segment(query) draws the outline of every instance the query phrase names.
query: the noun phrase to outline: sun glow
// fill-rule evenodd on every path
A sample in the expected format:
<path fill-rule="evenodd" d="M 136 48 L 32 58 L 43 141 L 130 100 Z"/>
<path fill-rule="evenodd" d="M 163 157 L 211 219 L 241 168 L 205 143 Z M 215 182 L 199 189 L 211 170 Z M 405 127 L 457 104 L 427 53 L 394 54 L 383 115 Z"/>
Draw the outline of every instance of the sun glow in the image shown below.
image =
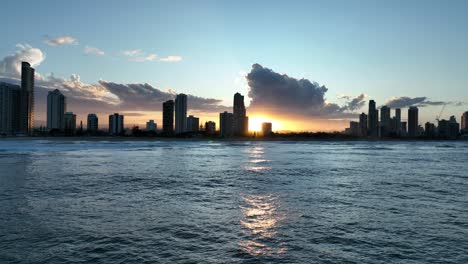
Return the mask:
<path fill-rule="evenodd" d="M 278 120 L 273 120 L 270 118 L 263 116 L 252 116 L 254 117 L 249 117 L 249 131 L 256 132 L 258 132 L 262 130 L 262 123 L 267 122 L 268 122 L 272 123 L 272 127 L 273 131 L 275 131 L 281 129 L 281 122 L 277 121 Z"/>

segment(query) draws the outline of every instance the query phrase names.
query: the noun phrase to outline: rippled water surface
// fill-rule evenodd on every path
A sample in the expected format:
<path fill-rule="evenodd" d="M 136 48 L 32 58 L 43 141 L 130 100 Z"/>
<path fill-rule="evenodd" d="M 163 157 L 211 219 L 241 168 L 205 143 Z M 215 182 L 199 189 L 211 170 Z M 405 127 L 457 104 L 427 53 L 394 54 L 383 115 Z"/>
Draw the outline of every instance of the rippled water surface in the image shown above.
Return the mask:
<path fill-rule="evenodd" d="M 468 142 L 280 142 L 136 141 L 2 140 L 0 144 L 0 263 L 468 263 Z"/>

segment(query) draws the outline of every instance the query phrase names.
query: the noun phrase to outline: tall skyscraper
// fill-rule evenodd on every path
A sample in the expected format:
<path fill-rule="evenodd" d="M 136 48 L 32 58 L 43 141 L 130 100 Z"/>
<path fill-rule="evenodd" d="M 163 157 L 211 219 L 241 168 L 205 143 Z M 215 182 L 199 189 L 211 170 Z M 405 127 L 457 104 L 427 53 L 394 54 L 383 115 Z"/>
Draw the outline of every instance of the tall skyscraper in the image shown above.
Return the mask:
<path fill-rule="evenodd" d="M 14 134 L 18 131 L 19 125 L 19 107 L 20 93 L 21 89 L 20 86 L 0 82 L 0 134 L 8 134 L 6 135 Z"/>
<path fill-rule="evenodd" d="M 236 93 L 234 96 L 233 113 L 233 131 L 234 135 L 240 136 L 247 135 L 248 133 L 248 118 L 246 115 L 246 109 L 244 103 L 244 97 L 240 93 Z"/>
<path fill-rule="evenodd" d="M 220 113 L 220 136 L 227 137 L 232 136 L 233 134 L 233 120 L 234 122 L 233 114 L 225 111 L 226 112 Z"/>
<path fill-rule="evenodd" d="M 365 137 L 366 135 L 367 137 L 368 129 L 368 117 L 365 113 L 361 113 L 359 117 L 359 136 Z"/>
<path fill-rule="evenodd" d="M 97 131 L 99 126 L 98 119 L 97 115 L 93 113 L 89 113 L 87 117 L 87 128 L 88 132 L 95 132 Z"/>
<path fill-rule="evenodd" d="M 418 123 L 419 125 L 418 118 L 418 108 L 413 106 L 408 109 L 408 136 L 411 137 L 415 137 L 419 136 L 418 129 Z"/>
<path fill-rule="evenodd" d="M 66 112 L 64 116 L 64 129 L 65 133 L 72 135 L 75 133 L 76 129 L 76 115 L 72 112 Z"/>
<path fill-rule="evenodd" d="M 462 114 L 461 121 L 461 127 L 462 133 L 468 133 L 468 111 Z"/>
<path fill-rule="evenodd" d="M 389 136 L 391 128 L 391 116 L 390 112 L 391 112 L 390 108 L 387 106 L 382 106 L 380 110 L 381 126 L 381 136 Z"/>
<path fill-rule="evenodd" d="M 401 124 L 401 110 L 402 109 L 399 108 L 395 109 L 395 122 L 396 128 L 394 132 L 395 132 L 397 136 L 401 136 L 402 131 Z"/>
<path fill-rule="evenodd" d="M 370 100 L 369 102 L 368 119 L 368 131 L 369 129 L 368 135 L 371 137 L 378 137 L 379 135 L 379 126 L 378 115 L 378 111 L 376 108 L 376 104 L 374 100 Z"/>
<path fill-rule="evenodd" d="M 187 131 L 187 95 L 183 94 L 179 94 L 176 96 L 175 103 L 175 134 L 179 134 L 183 133 Z"/>
<path fill-rule="evenodd" d="M 47 99 L 47 129 L 49 130 L 56 129 L 60 130 L 64 130 L 64 117 L 66 110 L 66 100 L 64 95 L 57 89 L 48 92 Z"/>
<path fill-rule="evenodd" d="M 117 113 L 112 114 L 114 115 L 109 115 L 109 134 L 112 135 L 122 135 L 124 132 L 124 116 Z"/>
<path fill-rule="evenodd" d="M 173 134 L 174 130 L 174 102 L 173 100 L 169 100 L 163 103 L 163 133 L 167 135 L 169 135 Z"/>
<path fill-rule="evenodd" d="M 28 135 L 32 134 L 34 125 L 34 70 L 28 62 L 22 62 L 21 81 L 20 105 L 19 122 L 19 133 L 21 134 Z"/>
<path fill-rule="evenodd" d="M 192 116 L 194 115 L 189 115 L 189 117 L 187 119 L 187 131 L 190 132 L 198 132 L 199 130 L 199 118 Z"/>

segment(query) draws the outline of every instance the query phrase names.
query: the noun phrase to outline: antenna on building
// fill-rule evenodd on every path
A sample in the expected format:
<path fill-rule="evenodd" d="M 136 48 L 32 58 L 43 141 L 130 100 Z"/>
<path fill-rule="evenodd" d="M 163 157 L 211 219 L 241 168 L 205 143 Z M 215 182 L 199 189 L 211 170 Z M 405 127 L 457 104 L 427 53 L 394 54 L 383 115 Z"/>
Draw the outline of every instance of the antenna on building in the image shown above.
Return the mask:
<path fill-rule="evenodd" d="M 439 114 L 438 115 L 437 117 L 436 115 L 436 121 L 439 121 L 445 109 L 447 104 L 445 103 L 442 108 Z"/>

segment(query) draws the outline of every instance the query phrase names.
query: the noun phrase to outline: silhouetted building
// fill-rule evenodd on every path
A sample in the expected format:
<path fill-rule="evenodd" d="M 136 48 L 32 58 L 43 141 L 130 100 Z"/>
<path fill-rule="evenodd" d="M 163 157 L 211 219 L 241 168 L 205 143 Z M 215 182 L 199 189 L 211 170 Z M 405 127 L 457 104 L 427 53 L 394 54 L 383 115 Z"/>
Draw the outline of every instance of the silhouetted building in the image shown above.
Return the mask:
<path fill-rule="evenodd" d="M 460 127 L 456 120 L 455 116 L 451 116 L 449 120 L 444 120 L 446 119 L 439 120 L 438 125 L 438 135 L 440 138 L 449 139 L 454 139 L 458 137 L 459 135 Z"/>
<path fill-rule="evenodd" d="M 408 132 L 407 127 L 407 122 L 401 122 L 401 136 L 406 137 L 408 133 L 407 130 Z"/>
<path fill-rule="evenodd" d="M 368 135 L 371 137 L 378 137 L 379 135 L 379 124 L 378 111 L 376 108 L 376 104 L 374 100 L 370 100 L 369 102 L 368 119 L 368 128 L 369 130 Z"/>
<path fill-rule="evenodd" d="M 65 128 L 65 123 L 64 117 L 65 119 L 66 105 L 66 99 L 64 95 L 57 89 L 54 90 L 48 92 L 47 99 L 47 128 L 50 132 L 50 130 L 58 130 L 63 131 Z"/>
<path fill-rule="evenodd" d="M 359 136 L 366 137 L 368 132 L 368 126 L 367 128 L 368 122 L 368 117 L 365 113 L 361 113 L 359 117 Z"/>
<path fill-rule="evenodd" d="M 415 137 L 419 136 L 418 125 L 419 127 L 418 118 L 418 108 L 413 106 L 408 109 L 408 136 L 411 137 Z"/>
<path fill-rule="evenodd" d="M 225 111 L 226 112 L 220 113 L 220 136 L 228 137 L 233 135 L 233 114 Z"/>
<path fill-rule="evenodd" d="M 65 133 L 72 135 L 75 133 L 76 129 L 76 115 L 72 112 L 66 112 L 64 116 L 64 129 Z"/>
<path fill-rule="evenodd" d="M 90 132 L 94 132 L 98 131 L 99 125 L 98 118 L 96 114 L 92 113 L 89 113 L 87 117 L 87 130 Z"/>
<path fill-rule="evenodd" d="M 20 94 L 19 115 L 19 133 L 24 135 L 28 135 L 32 134 L 34 126 L 34 70 L 28 62 L 22 62 L 21 79 L 21 90 Z"/>
<path fill-rule="evenodd" d="M 402 109 L 399 108 L 395 109 L 395 124 L 394 131 L 397 136 L 401 136 L 402 132 L 401 121 L 401 110 Z"/>
<path fill-rule="evenodd" d="M 173 134 L 174 130 L 174 102 L 173 100 L 169 100 L 163 103 L 163 133 L 168 135 Z"/>
<path fill-rule="evenodd" d="M 205 122 L 205 130 L 206 134 L 211 135 L 213 135 L 216 131 L 216 123 L 212 121 L 207 121 L 209 122 Z"/>
<path fill-rule="evenodd" d="M 149 131 L 156 132 L 157 128 L 157 124 L 153 121 L 155 120 L 148 120 L 150 121 L 146 122 L 146 130 Z"/>
<path fill-rule="evenodd" d="M 199 118 L 192 116 L 194 115 L 189 115 L 189 117 L 187 119 L 187 131 L 190 132 L 198 132 L 199 130 Z"/>
<path fill-rule="evenodd" d="M 461 127 L 462 133 L 467 134 L 468 134 L 468 111 L 462 114 L 461 121 Z"/>
<path fill-rule="evenodd" d="M 114 115 L 109 115 L 109 134 L 112 135 L 122 135 L 124 132 L 124 116 L 117 113 L 112 114 Z"/>
<path fill-rule="evenodd" d="M 425 132 L 424 130 L 425 137 L 430 138 L 434 138 L 436 135 L 436 129 L 434 124 L 429 122 L 426 122 L 425 127 Z"/>
<path fill-rule="evenodd" d="M 351 121 L 350 124 L 349 131 L 348 129 L 348 134 L 356 137 L 359 136 L 360 132 L 360 128 L 359 123 L 355 121 Z"/>
<path fill-rule="evenodd" d="M 179 94 L 176 96 L 175 103 L 175 133 L 178 134 L 183 133 L 187 131 L 187 95 L 183 94 Z"/>
<path fill-rule="evenodd" d="M 263 136 L 270 136 L 272 133 L 272 123 L 270 122 L 263 122 L 262 125 L 262 132 Z"/>
<path fill-rule="evenodd" d="M 20 96 L 21 90 L 20 86 L 6 83 L 0 82 L 0 134 L 14 134 L 18 131 L 19 127 L 19 110 Z"/>
<path fill-rule="evenodd" d="M 247 135 L 248 133 L 248 118 L 246 115 L 246 109 L 244 103 L 244 97 L 240 93 L 236 93 L 234 96 L 233 113 L 233 119 L 234 117 L 233 124 L 233 131 L 234 135 L 239 136 Z"/>
<path fill-rule="evenodd" d="M 386 106 L 382 106 L 380 111 L 381 121 L 381 136 L 385 137 L 389 136 L 389 135 L 391 131 L 391 116 L 390 114 L 391 110 L 390 108 Z"/>

